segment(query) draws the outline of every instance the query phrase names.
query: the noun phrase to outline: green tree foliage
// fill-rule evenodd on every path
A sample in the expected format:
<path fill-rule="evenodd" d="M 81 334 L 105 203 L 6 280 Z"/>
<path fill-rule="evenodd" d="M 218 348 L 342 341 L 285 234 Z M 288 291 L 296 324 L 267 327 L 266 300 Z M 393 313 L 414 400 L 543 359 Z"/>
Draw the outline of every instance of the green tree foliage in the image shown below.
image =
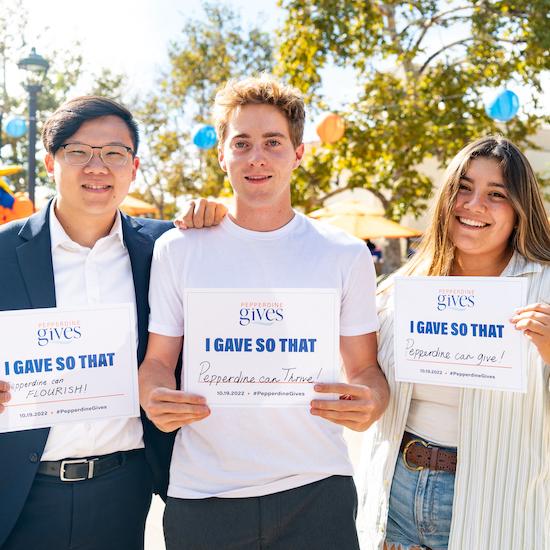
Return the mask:
<path fill-rule="evenodd" d="M 137 105 L 136 110 L 143 132 L 145 153 L 142 152 L 142 173 L 147 189 L 143 196 L 158 207 L 163 217 L 171 217 L 176 209 L 175 200 L 185 194 L 208 196 L 221 194 L 228 185 L 218 165 L 216 148 L 200 152 L 192 143 L 192 128 L 199 123 L 210 123 L 210 114 L 215 93 L 219 87 L 229 79 L 272 70 L 272 48 L 269 36 L 258 27 L 244 28 L 240 14 L 227 6 L 204 3 L 204 18 L 189 20 L 182 29 L 180 39 L 171 44 L 169 49 L 170 71 L 161 79 L 156 92 Z"/>
<path fill-rule="evenodd" d="M 99 72 L 95 74 L 92 80 L 91 87 L 87 93 L 94 95 L 105 96 L 120 102 L 125 103 L 124 93 L 127 83 L 127 79 L 125 75 L 115 73 L 108 68 L 101 68 Z"/>
<path fill-rule="evenodd" d="M 18 59 L 17 55 L 24 45 L 23 35 L 27 22 L 26 15 L 23 9 L 21 0 L 0 0 L 0 27 L 2 31 L 0 35 L 0 84 L 1 88 L 0 105 L 0 146 L 10 145 L 2 149 L 3 156 L 1 162 L 15 164 L 22 164 L 22 151 L 18 140 L 11 138 L 5 134 L 5 127 L 10 115 L 22 115 L 21 99 L 10 96 L 7 86 L 7 76 L 10 63 Z M 23 177 L 13 177 L 12 180 L 17 187 L 21 186 L 24 181 Z"/>
<path fill-rule="evenodd" d="M 14 86 L 12 82 L 10 88 L 18 91 L 9 95 L 6 78 L 10 73 L 9 68 L 15 69 L 18 60 L 28 55 L 34 43 L 27 40 L 28 15 L 21 0 L 0 0 L 0 68 L 0 112 L 3 125 L 0 143 L 9 146 L 4 149 L 1 162 L 7 164 L 17 164 L 26 168 L 28 141 L 27 135 L 17 139 L 8 137 L 3 131 L 6 120 L 13 115 L 27 117 L 28 97 L 22 85 Z M 39 51 L 48 61 L 50 66 L 42 84 L 42 89 L 37 98 L 37 133 L 39 138 L 44 120 L 62 103 L 74 95 L 74 91 L 82 78 L 82 58 L 79 44 L 69 44 L 62 50 Z M 123 76 L 115 74 L 104 68 L 98 75 L 92 75 L 90 89 L 84 93 L 96 93 L 116 98 L 120 98 L 123 85 L 125 81 Z M 37 185 L 52 185 L 42 164 L 37 162 Z M 17 191 L 26 189 L 27 174 L 25 170 L 19 178 L 12 178 L 11 182 Z M 23 71 L 10 71 L 18 78 L 24 81 Z"/>
<path fill-rule="evenodd" d="M 339 112 L 347 122 L 346 136 L 331 146 L 318 147 L 297 176 L 296 197 L 309 209 L 320 205 L 328 193 L 358 187 L 367 189 L 379 198 L 388 216 L 398 221 L 405 213 L 420 214 L 432 192 L 432 182 L 418 169 L 423 160 L 434 156 L 442 166 L 469 140 L 488 133 L 501 132 L 520 145 L 532 145 L 528 139 L 549 117 L 537 116 L 538 96 L 541 91 L 540 73 L 550 67 L 550 1 L 469 0 L 451 1 L 422 0 L 410 1 L 386 0 L 280 0 L 279 4 L 287 13 L 281 32 L 278 71 L 303 91 L 314 108 L 329 109 L 321 93 L 324 70 L 330 64 L 354 70 L 359 87 L 358 98 Z M 508 83 L 531 86 L 531 109 L 505 124 L 497 124 L 485 114 L 481 97 L 488 89 L 500 87 Z"/>

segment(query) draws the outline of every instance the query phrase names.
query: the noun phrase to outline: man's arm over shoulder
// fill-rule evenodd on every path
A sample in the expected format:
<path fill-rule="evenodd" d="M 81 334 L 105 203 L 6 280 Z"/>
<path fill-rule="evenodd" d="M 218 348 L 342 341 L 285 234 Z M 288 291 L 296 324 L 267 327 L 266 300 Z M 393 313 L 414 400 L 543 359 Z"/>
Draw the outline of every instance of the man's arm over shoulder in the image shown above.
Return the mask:
<path fill-rule="evenodd" d="M 189 201 L 184 213 L 179 216 L 173 221 L 158 220 L 149 218 L 138 218 L 139 222 L 143 225 L 148 233 L 155 239 L 159 237 L 165 232 L 175 227 L 181 230 L 193 228 L 207 228 L 219 225 L 227 212 L 227 207 L 222 203 L 213 200 L 201 199 Z"/>

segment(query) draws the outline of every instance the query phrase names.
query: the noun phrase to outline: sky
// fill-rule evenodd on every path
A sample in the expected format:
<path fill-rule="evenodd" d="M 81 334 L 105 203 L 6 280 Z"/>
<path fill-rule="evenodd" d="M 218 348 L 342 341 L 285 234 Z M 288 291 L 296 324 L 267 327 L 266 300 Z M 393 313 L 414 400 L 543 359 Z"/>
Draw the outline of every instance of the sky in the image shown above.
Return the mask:
<path fill-rule="evenodd" d="M 28 34 L 26 38 L 29 47 L 34 46 L 39 54 L 48 58 L 48 53 L 56 49 L 63 49 L 79 40 L 83 61 L 83 73 L 98 72 L 101 67 L 107 67 L 115 73 L 125 73 L 127 77 L 127 92 L 132 96 L 152 89 L 168 65 L 168 47 L 171 41 L 177 40 L 186 21 L 190 18 L 197 18 L 202 15 L 201 0 L 96 0 L 92 3 L 76 3 L 70 0 L 22 0 L 29 14 Z M 259 22 L 264 30 L 273 31 L 282 20 L 283 12 L 277 6 L 277 0 L 224 0 L 239 11 L 245 28 Z M 324 91 L 335 106 L 344 104 L 354 96 L 355 82 L 351 71 L 333 69 L 330 73 Z M 23 93 L 20 83 L 21 76 L 15 65 L 8 69 L 7 80 L 8 93 L 19 94 Z M 306 129 L 306 139 L 315 139 L 315 125 L 313 119 Z"/>
<path fill-rule="evenodd" d="M 77 3 L 72 0 L 22 0 L 29 14 L 27 42 L 29 46 L 36 46 L 37 52 L 45 57 L 56 48 L 64 49 L 76 41 L 80 42 L 85 74 L 97 73 L 101 67 L 107 67 L 115 73 L 125 73 L 128 77 L 127 89 L 130 98 L 154 88 L 163 71 L 168 67 L 168 46 L 171 41 L 177 40 L 185 23 L 188 18 L 197 18 L 202 15 L 201 0 L 97 0 L 93 2 Z M 260 21 L 263 30 L 272 31 L 282 22 L 283 12 L 277 6 L 277 0 L 224 0 L 239 11 L 245 28 Z M 356 86 L 351 70 L 328 69 L 325 74 L 323 91 L 329 104 L 337 108 L 354 98 Z M 13 65 L 8 71 L 7 80 L 8 92 L 19 94 L 23 92 L 20 84 L 21 76 Z M 543 101 L 546 110 L 550 112 L 550 78 L 547 74 L 545 78 L 547 94 Z M 306 140 L 315 139 L 315 120 L 311 120 L 306 129 Z M 513 85 L 509 87 L 518 94 L 521 102 L 525 92 Z"/>
<path fill-rule="evenodd" d="M 66 47 L 76 41 L 80 42 L 85 67 L 92 69 L 103 66 L 109 68 L 114 72 L 123 72 L 129 75 L 129 85 L 140 90 L 151 86 L 168 62 L 167 50 L 170 41 L 177 39 L 187 18 L 201 16 L 201 0 L 97 0 L 87 3 L 79 3 L 69 0 L 22 0 L 29 13 L 29 31 L 27 39 L 29 45 L 34 45 L 45 58 L 52 49 Z M 266 26 L 274 28 L 276 24 L 276 0 L 231 0 L 231 4 L 240 11 L 245 24 L 254 22 L 263 12 Z"/>
<path fill-rule="evenodd" d="M 37 31 L 44 22 L 51 28 L 50 36 L 58 43 L 60 36 L 65 44 L 72 39 L 80 40 L 84 59 L 88 64 L 109 67 L 116 72 L 126 72 L 130 77 L 130 84 L 138 88 L 150 86 L 158 76 L 161 69 L 168 64 L 168 43 L 178 38 L 187 19 L 200 16 L 202 12 L 200 0 L 98 0 L 88 3 L 76 3 L 70 0 L 25 0 Z M 254 23 L 262 14 L 268 27 L 275 28 L 276 20 L 273 16 L 277 9 L 275 0 L 232 0 L 231 4 L 240 11 L 245 25 Z M 60 11 L 65 17 L 59 17 Z"/>

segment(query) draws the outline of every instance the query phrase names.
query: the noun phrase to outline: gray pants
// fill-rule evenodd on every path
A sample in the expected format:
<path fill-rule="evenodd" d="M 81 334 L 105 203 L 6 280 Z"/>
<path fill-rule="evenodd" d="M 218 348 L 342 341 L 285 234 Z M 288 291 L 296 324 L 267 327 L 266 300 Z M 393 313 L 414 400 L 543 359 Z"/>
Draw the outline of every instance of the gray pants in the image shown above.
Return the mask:
<path fill-rule="evenodd" d="M 164 516 L 164 530 L 167 550 L 359 550 L 355 524 L 357 497 L 355 486 L 351 477 L 333 476 L 323 480 L 293 489 L 259 497 L 190 499 L 168 498 Z"/>

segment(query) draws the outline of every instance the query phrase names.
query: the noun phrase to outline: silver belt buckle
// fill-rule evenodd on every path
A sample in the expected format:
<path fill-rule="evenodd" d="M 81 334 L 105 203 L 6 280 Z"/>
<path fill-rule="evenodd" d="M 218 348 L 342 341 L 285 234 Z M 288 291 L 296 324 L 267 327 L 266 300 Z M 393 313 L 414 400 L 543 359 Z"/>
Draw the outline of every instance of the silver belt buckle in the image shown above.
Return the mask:
<path fill-rule="evenodd" d="M 94 470 L 94 464 L 96 459 L 89 460 L 87 459 L 73 459 L 69 460 L 65 460 L 61 461 L 60 472 L 60 480 L 68 482 L 80 481 L 93 478 Z M 71 479 L 65 477 L 65 467 L 70 464 L 88 464 L 88 475 L 85 477 Z"/>

